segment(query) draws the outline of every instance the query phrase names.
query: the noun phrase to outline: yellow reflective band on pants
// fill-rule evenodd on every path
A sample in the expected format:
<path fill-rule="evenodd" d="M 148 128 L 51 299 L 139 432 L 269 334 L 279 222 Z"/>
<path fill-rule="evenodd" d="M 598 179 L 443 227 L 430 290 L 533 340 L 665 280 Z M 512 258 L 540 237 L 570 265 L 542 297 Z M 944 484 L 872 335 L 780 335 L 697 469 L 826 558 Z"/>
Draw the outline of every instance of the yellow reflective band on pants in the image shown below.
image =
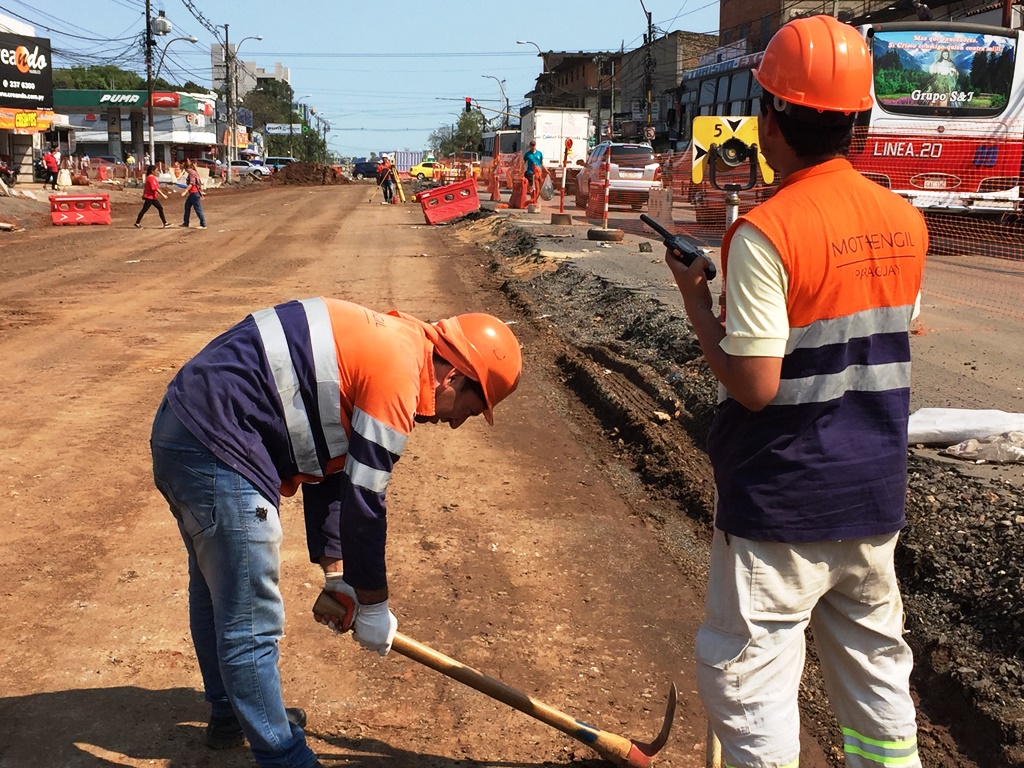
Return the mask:
<path fill-rule="evenodd" d="M 858 756 L 879 764 L 887 766 L 909 766 L 918 764 L 918 747 L 916 737 L 908 739 L 892 741 L 883 741 L 866 737 L 849 728 L 843 727 L 842 731 L 844 736 L 844 749 L 849 763 L 850 756 Z"/>

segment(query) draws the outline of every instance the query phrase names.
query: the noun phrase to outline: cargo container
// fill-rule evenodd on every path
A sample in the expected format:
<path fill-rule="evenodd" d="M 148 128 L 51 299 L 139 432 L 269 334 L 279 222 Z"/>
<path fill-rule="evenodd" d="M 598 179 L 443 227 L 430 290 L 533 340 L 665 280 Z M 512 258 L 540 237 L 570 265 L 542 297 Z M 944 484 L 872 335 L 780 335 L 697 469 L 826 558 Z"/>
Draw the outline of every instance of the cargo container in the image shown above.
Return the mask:
<path fill-rule="evenodd" d="M 424 153 L 421 151 L 404 151 L 392 150 L 377 153 L 380 155 L 387 155 L 392 157 L 394 163 L 397 171 L 401 173 L 408 173 L 409 169 L 418 164 L 424 159 Z"/>

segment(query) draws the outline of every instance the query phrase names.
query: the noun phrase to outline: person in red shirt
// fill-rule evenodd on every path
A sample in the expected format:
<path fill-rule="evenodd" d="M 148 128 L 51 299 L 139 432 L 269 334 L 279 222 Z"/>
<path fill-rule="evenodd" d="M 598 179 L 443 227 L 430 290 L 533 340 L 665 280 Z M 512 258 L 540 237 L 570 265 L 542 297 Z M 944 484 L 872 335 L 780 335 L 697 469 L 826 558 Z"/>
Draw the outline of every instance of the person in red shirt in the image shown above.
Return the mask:
<path fill-rule="evenodd" d="M 59 164 L 57 159 L 52 150 L 48 150 L 43 156 L 43 160 L 46 170 L 46 175 L 43 182 L 44 189 L 48 183 L 53 190 L 57 190 L 57 176 L 59 168 Z"/>
<path fill-rule="evenodd" d="M 156 174 L 155 166 L 151 164 L 146 167 L 146 172 L 143 195 L 143 205 L 138 215 L 134 226 L 141 229 L 141 220 L 151 206 L 157 210 L 164 228 L 172 226 L 166 219 L 162 205 L 158 199 L 158 195 L 166 199 L 167 195 L 160 190 L 159 181 Z"/>

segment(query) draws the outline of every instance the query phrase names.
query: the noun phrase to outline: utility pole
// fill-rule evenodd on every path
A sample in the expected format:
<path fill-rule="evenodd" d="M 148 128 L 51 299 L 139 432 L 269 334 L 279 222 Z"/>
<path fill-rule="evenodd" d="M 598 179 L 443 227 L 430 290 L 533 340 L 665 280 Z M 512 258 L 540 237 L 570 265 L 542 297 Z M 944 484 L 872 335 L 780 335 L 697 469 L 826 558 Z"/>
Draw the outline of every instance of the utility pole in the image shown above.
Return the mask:
<path fill-rule="evenodd" d="M 225 176 L 226 183 L 231 183 L 232 179 L 232 149 L 235 139 L 235 130 L 232 117 L 232 86 L 233 78 L 231 72 L 231 59 L 229 39 L 229 25 L 224 23 L 225 37 L 224 51 L 226 98 L 228 139 L 226 143 Z"/>
<path fill-rule="evenodd" d="M 654 33 L 651 12 L 646 11 L 641 0 L 641 4 L 645 11 L 647 22 L 646 47 L 644 68 L 645 72 L 646 114 L 646 125 L 651 127 L 652 109 L 653 73 L 655 66 L 653 53 Z"/>
<path fill-rule="evenodd" d="M 145 54 L 147 77 L 148 142 L 150 162 L 155 164 L 156 160 L 155 149 L 154 126 L 153 85 L 153 71 L 152 62 L 155 43 L 153 36 L 151 10 L 151 0 L 146 0 L 145 9 L 146 25 Z"/>

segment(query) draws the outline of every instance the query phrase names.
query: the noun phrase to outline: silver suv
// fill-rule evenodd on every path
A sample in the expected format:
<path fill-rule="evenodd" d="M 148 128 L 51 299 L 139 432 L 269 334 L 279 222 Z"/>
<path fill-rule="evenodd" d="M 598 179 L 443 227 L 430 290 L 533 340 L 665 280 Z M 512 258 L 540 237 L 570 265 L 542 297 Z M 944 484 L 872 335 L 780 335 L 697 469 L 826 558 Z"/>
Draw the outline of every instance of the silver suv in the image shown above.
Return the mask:
<path fill-rule="evenodd" d="M 577 178 L 576 205 L 582 208 L 587 207 L 591 183 L 604 183 L 604 162 L 610 156 L 609 183 L 609 203 L 631 205 L 635 210 L 647 205 L 650 190 L 662 188 L 660 163 L 656 159 L 650 144 L 602 142 L 594 147 Z"/>

